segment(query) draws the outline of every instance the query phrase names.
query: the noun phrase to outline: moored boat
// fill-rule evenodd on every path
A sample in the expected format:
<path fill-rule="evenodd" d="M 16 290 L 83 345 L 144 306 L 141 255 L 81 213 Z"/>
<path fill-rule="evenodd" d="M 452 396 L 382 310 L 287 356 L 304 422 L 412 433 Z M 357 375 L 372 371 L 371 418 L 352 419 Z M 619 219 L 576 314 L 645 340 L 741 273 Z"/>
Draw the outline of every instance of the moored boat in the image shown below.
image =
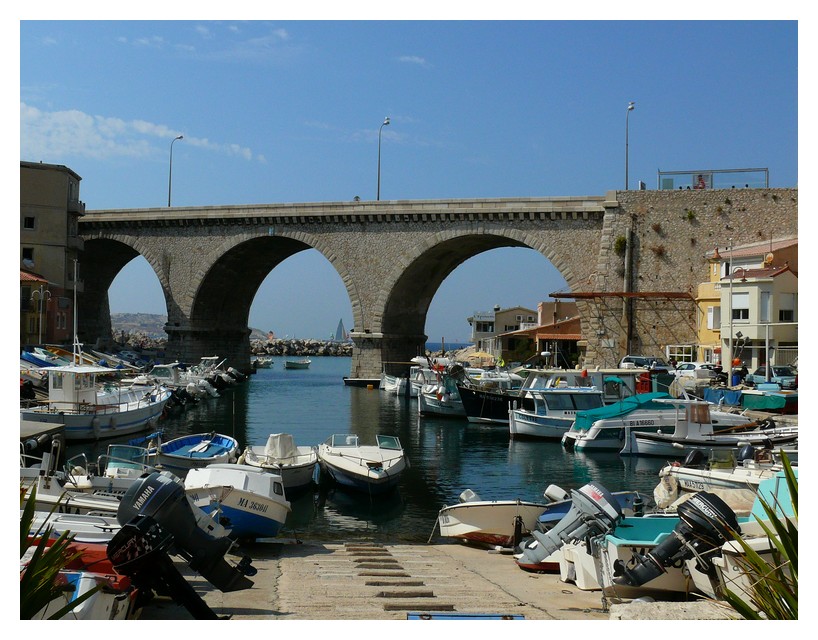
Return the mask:
<path fill-rule="evenodd" d="M 179 437 L 166 442 L 160 442 L 151 452 L 154 465 L 183 478 L 190 469 L 214 464 L 236 462 L 239 456 L 239 446 L 236 439 L 227 435 L 211 432 L 209 433 L 191 434 Z"/>
<path fill-rule="evenodd" d="M 394 436 L 376 435 L 376 445 L 360 445 L 358 436 L 354 434 L 334 434 L 318 447 L 318 458 L 323 478 L 325 475 L 342 488 L 354 490 L 372 495 L 387 493 L 396 487 L 401 475 L 408 465 L 403 448 L 398 438 Z"/>
<path fill-rule="evenodd" d="M 547 501 L 536 502 L 517 499 L 507 500 L 483 500 L 473 490 L 467 489 L 460 494 L 458 504 L 443 507 L 438 514 L 437 522 L 441 536 L 454 538 L 466 542 L 494 546 L 508 547 L 513 546 L 536 527 L 537 520 L 547 508 Z"/>
<path fill-rule="evenodd" d="M 64 425 L 65 439 L 71 441 L 92 441 L 134 434 L 152 427 L 157 423 L 171 395 L 170 390 L 158 384 L 138 385 L 124 385 L 110 380 L 104 384 L 98 381 L 98 377 L 116 375 L 118 370 L 92 365 L 72 364 L 61 366 L 48 367 L 48 401 L 42 404 L 35 404 L 21 409 L 21 419 L 29 421 Z"/>
<path fill-rule="evenodd" d="M 184 480 L 186 494 L 194 504 L 228 530 L 231 537 L 237 540 L 254 540 L 260 538 L 276 537 L 291 510 L 290 502 L 286 498 L 281 476 L 255 466 L 239 464 L 212 464 L 205 467 L 190 469 Z"/>
<path fill-rule="evenodd" d="M 760 422 L 749 421 L 743 424 L 716 431 L 713 424 L 710 404 L 699 400 L 683 399 L 659 400 L 674 405 L 676 418 L 672 433 L 666 433 L 661 430 L 649 431 L 638 429 L 630 429 L 620 454 L 627 455 L 659 456 L 669 458 L 684 458 L 693 450 L 700 450 L 706 453 L 716 450 L 731 450 L 736 452 L 745 445 L 774 447 L 773 448 L 796 446 L 798 439 L 798 426 L 779 427 L 770 419 Z"/>
<path fill-rule="evenodd" d="M 285 360 L 284 367 L 286 369 L 308 369 L 312 361 L 308 358 L 303 358 L 301 359 L 289 359 Z"/>
<path fill-rule="evenodd" d="M 269 434 L 266 444 L 261 446 L 247 446 L 237 462 L 257 467 L 267 471 L 281 475 L 285 489 L 288 494 L 306 489 L 313 484 L 315 470 L 318 460 L 316 448 L 306 445 L 296 446 L 292 434 Z"/>
<path fill-rule="evenodd" d="M 560 440 L 573 424 L 578 412 L 603 407 L 603 392 L 593 387 L 554 387 L 554 388 L 531 390 L 529 394 L 533 404 L 533 409 L 517 408 L 513 402 L 508 411 L 510 437 L 539 439 Z"/>

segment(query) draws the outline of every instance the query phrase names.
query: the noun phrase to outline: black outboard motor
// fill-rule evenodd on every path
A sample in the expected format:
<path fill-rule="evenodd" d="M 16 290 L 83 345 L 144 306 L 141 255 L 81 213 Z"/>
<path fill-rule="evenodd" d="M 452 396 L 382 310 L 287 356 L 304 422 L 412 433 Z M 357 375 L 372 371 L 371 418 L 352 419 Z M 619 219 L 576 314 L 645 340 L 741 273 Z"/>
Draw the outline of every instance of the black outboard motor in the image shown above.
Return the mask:
<path fill-rule="evenodd" d="M 661 543 L 646 555 L 635 554 L 636 566 L 629 570 L 621 560 L 615 561 L 613 583 L 625 586 L 638 587 L 647 583 L 665 572 L 665 568 L 696 556 L 697 560 L 696 569 L 712 577 L 715 569 L 710 561 L 713 552 L 725 542 L 732 539 L 732 531 L 740 532 L 740 528 L 735 514 L 729 506 L 715 494 L 700 491 L 678 506 L 677 510 L 679 521 L 672 533 Z"/>
<path fill-rule="evenodd" d="M 603 487 L 592 482 L 577 490 L 571 490 L 572 505 L 569 511 L 556 525 L 546 532 L 535 531 L 531 533 L 537 544 L 527 543 L 522 550 L 522 556 L 518 563 L 535 564 L 541 562 L 568 541 L 581 540 L 587 537 L 601 534 L 612 530 L 623 515 L 619 504 L 615 497 Z"/>
<path fill-rule="evenodd" d="M 683 462 L 682 466 L 686 468 L 704 468 L 707 462 L 707 459 L 703 451 L 699 449 L 692 449 L 687 455 Z"/>
<path fill-rule="evenodd" d="M 243 557 L 236 567 L 229 564 L 223 556 L 235 546 L 234 541 L 224 535 L 225 531 L 189 500 L 180 481 L 168 472 L 154 472 L 134 482 L 125 494 L 118 509 L 117 519 L 123 527 L 108 544 L 107 555 L 118 572 L 131 578 L 137 586 L 156 587 L 170 595 L 189 610 L 194 617 L 210 619 L 216 616 L 174 567 L 168 555 L 179 555 L 196 571 L 222 592 L 228 592 L 250 588 L 253 584 L 246 576 L 255 574 L 249 557 Z"/>
<path fill-rule="evenodd" d="M 737 457 L 737 462 L 742 462 L 746 460 L 754 461 L 756 454 L 756 449 L 750 444 L 746 444 L 739 449 Z"/>

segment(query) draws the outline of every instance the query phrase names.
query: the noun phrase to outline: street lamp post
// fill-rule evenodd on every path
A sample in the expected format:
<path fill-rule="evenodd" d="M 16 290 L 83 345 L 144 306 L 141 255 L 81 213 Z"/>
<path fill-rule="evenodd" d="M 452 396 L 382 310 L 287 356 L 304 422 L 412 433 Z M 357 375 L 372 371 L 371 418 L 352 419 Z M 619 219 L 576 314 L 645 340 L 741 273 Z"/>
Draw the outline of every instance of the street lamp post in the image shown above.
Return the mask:
<path fill-rule="evenodd" d="M 39 298 L 38 329 L 38 344 L 42 345 L 43 310 L 43 305 L 44 295 L 46 300 L 50 300 L 51 294 L 46 288 L 45 292 L 42 284 L 38 290 L 33 291 L 31 295 L 32 300 L 36 294 Z"/>
<path fill-rule="evenodd" d="M 383 122 L 379 129 L 378 146 L 378 160 L 377 183 L 377 195 L 376 199 L 379 200 L 380 198 L 380 177 L 381 155 L 381 141 L 382 131 L 383 127 L 390 124 L 390 118 L 386 117 Z"/>
<path fill-rule="evenodd" d="M 173 147 L 173 143 L 184 138 L 181 134 L 172 141 L 170 145 L 169 168 L 169 173 L 168 196 L 168 207 L 172 206 L 171 205 L 171 199 L 172 177 L 172 167 Z"/>
<path fill-rule="evenodd" d="M 625 190 L 628 190 L 629 186 L 628 174 L 629 152 L 628 148 L 629 144 L 628 140 L 629 136 L 629 115 L 631 111 L 635 108 L 635 102 L 631 101 L 627 106 L 626 115 L 626 142 L 625 146 L 626 150 L 625 157 Z"/>

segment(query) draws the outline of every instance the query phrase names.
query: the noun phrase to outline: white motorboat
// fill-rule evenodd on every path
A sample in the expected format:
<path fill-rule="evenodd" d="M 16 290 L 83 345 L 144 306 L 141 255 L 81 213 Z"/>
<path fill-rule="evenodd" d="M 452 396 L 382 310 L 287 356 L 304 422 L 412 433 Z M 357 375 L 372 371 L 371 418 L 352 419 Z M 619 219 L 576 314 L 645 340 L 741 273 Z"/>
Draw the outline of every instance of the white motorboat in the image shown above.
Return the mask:
<path fill-rule="evenodd" d="M 688 399 L 675 399 L 663 392 L 639 393 L 604 407 L 577 413 L 574 423 L 562 438 L 561 442 L 566 449 L 579 452 L 598 451 L 621 451 L 628 440 L 631 431 L 654 432 L 672 430 L 692 419 L 704 418 L 707 413 L 714 433 L 742 427 L 751 427 L 758 424 L 743 415 L 720 410 L 717 405 Z M 677 408 L 697 401 L 698 414 L 690 414 Z"/>
<path fill-rule="evenodd" d="M 402 473 L 409 465 L 399 439 L 394 436 L 376 435 L 376 445 L 360 445 L 358 436 L 353 434 L 334 434 L 318 447 L 318 459 L 322 475 L 328 477 L 342 488 L 355 490 L 372 495 L 387 493 L 396 487 Z"/>
<path fill-rule="evenodd" d="M 296 360 L 289 359 L 285 360 L 284 367 L 286 369 L 308 369 L 312 361 L 308 358 L 303 358 L 301 359 L 294 359 Z"/>
<path fill-rule="evenodd" d="M 630 429 L 620 454 L 629 455 L 659 456 L 669 458 L 683 458 L 693 450 L 700 450 L 706 453 L 715 450 L 731 450 L 735 451 L 748 444 L 753 446 L 786 447 L 797 445 L 798 436 L 798 426 L 777 427 L 771 419 L 762 422 L 749 422 L 716 432 L 713 423 L 710 404 L 704 401 L 688 399 L 663 399 L 657 401 L 669 404 L 674 407 L 675 420 L 672 432 L 666 433 L 661 430 Z"/>
<path fill-rule="evenodd" d="M 711 451 L 708 456 L 702 450 L 693 450 L 682 463 L 674 462 L 667 465 L 659 471 L 659 482 L 654 490 L 654 501 L 659 509 L 672 509 L 674 505 L 698 491 L 710 491 L 743 490 L 753 497 L 757 492 L 761 482 L 774 476 L 783 469 L 780 453 L 767 448 L 756 448 L 750 445 L 745 445 L 735 454 L 733 450 Z M 787 450 L 786 454 L 792 466 L 797 466 L 797 450 Z M 729 504 L 737 514 L 742 515 L 736 505 Z"/>
<path fill-rule="evenodd" d="M 526 535 L 535 529 L 539 518 L 548 507 L 548 501 L 536 502 L 516 499 L 510 500 L 482 500 L 473 490 L 467 489 L 460 494 L 458 504 L 443 507 L 438 514 L 438 525 L 441 536 L 454 538 L 465 542 L 504 547 L 514 546 Z"/>
<path fill-rule="evenodd" d="M 122 498 L 135 481 L 144 474 L 153 470 L 149 463 L 148 449 L 129 445 L 109 445 L 107 452 L 94 464 L 88 462 L 85 454 L 79 454 L 69 459 L 61 470 L 56 468 L 60 455 L 60 449 L 58 444 L 51 452 L 46 452 L 38 464 L 20 467 L 21 488 L 28 494 L 36 488 L 36 509 L 48 512 L 55 508 L 57 513 L 76 514 L 96 513 L 105 516 L 115 516 Z"/>
<path fill-rule="evenodd" d="M 255 466 L 230 463 L 225 464 L 215 464 L 189 470 L 184 481 L 186 494 L 195 505 L 228 530 L 231 537 L 237 540 L 252 540 L 277 536 L 292 508 L 286 497 L 281 476 Z"/>
<path fill-rule="evenodd" d="M 532 409 L 518 408 L 514 402 L 509 409 L 509 430 L 511 438 L 524 438 L 560 440 L 571 427 L 578 412 L 603 407 L 603 392 L 593 387 L 554 387 L 552 388 L 531 390 L 529 393 L 534 405 Z"/>
<path fill-rule="evenodd" d="M 113 376 L 119 372 L 114 369 L 93 365 L 73 364 L 48 368 L 48 401 L 42 404 L 37 404 L 21 409 L 21 420 L 65 425 L 64 433 L 67 441 L 91 441 L 134 434 L 152 427 L 157 423 L 171 395 L 170 389 L 157 384 L 142 385 L 136 384 L 125 385 L 111 381 L 99 385 L 98 376 Z"/>
<path fill-rule="evenodd" d="M 292 434 L 277 433 L 269 434 L 266 444 L 262 446 L 247 446 L 237 463 L 258 467 L 267 471 L 281 475 L 285 491 L 289 494 L 304 490 L 312 485 L 318 459 L 315 447 L 306 445 L 296 446 Z"/>

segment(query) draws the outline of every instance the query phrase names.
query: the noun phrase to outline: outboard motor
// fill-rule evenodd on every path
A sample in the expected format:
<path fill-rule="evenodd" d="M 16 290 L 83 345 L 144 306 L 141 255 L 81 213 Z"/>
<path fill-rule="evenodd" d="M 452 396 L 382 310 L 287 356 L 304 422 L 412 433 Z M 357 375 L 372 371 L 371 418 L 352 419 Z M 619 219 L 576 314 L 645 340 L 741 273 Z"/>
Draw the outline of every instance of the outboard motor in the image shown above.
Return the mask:
<path fill-rule="evenodd" d="M 130 577 L 137 586 L 156 587 L 167 593 L 184 606 L 197 618 L 215 618 L 214 614 L 174 567 L 169 555 L 180 555 L 191 567 L 222 592 L 228 592 L 250 588 L 254 584 L 245 576 L 255 574 L 250 558 L 245 556 L 236 566 L 229 564 L 223 556 L 235 546 L 235 542 L 226 536 L 226 530 L 210 518 L 189 500 L 180 481 L 168 472 L 154 472 L 134 482 L 124 495 L 117 512 L 117 519 L 123 527 L 108 544 L 107 554 L 117 572 Z"/>
<path fill-rule="evenodd" d="M 753 461 L 756 455 L 756 449 L 750 444 L 746 444 L 740 448 L 738 452 L 737 459 L 738 462 L 742 463 L 746 460 Z"/>
<path fill-rule="evenodd" d="M 677 507 L 679 522 L 669 536 L 646 555 L 635 554 L 636 566 L 629 570 L 621 560 L 615 561 L 613 582 L 618 585 L 637 587 L 642 586 L 665 572 L 665 568 L 696 556 L 697 560 L 696 569 L 712 577 L 715 570 L 710 560 L 712 553 L 728 540 L 732 539 L 731 531 L 740 532 L 736 516 L 730 507 L 716 495 L 706 492 L 699 492 Z"/>
<path fill-rule="evenodd" d="M 683 462 L 682 466 L 686 468 L 704 468 L 707 461 L 706 457 L 703 451 L 699 449 L 692 449 L 687 455 Z"/>
<path fill-rule="evenodd" d="M 571 490 L 572 506 L 566 515 L 547 532 L 534 531 L 532 534 L 536 542 L 531 541 L 524 546 L 520 562 L 535 564 L 541 562 L 567 542 L 605 533 L 611 530 L 622 517 L 622 511 L 615 497 L 603 487 L 592 482 L 577 490 Z"/>

